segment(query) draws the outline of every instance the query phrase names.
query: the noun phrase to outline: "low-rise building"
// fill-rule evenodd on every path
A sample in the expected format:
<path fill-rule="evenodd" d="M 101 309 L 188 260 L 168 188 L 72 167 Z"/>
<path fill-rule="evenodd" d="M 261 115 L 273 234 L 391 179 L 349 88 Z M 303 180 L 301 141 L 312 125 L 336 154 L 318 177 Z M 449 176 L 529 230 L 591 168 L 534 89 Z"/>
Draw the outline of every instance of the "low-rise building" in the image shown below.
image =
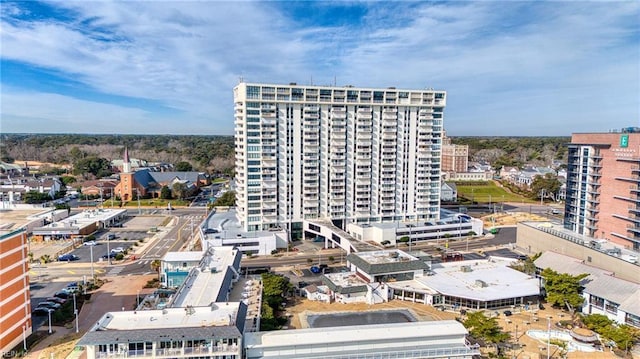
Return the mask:
<path fill-rule="evenodd" d="M 77 345 L 86 347 L 86 359 L 107 358 L 196 358 L 218 359 L 242 358 L 243 336 L 247 306 L 241 302 L 223 302 L 201 307 L 170 308 L 154 310 L 108 312 L 81 338 Z"/>
<path fill-rule="evenodd" d="M 93 233 L 97 230 L 103 228 L 107 228 L 121 222 L 126 215 L 126 209 L 105 209 L 102 208 L 98 209 L 86 210 L 76 215 L 46 225 L 41 227 L 33 228 L 33 235 L 35 240 L 41 240 L 72 239 L 81 236 L 85 236 Z"/>
<path fill-rule="evenodd" d="M 433 321 L 429 322 L 417 322 L 317 328 L 249 333 L 245 334 L 246 359 L 267 359 L 271 358 L 286 359 L 346 359 L 369 358 L 405 358 L 409 359 L 428 358 L 445 358 L 468 359 L 480 354 L 478 347 L 470 345 L 465 338 L 467 331 L 461 323 L 454 321 Z"/>
<path fill-rule="evenodd" d="M 625 324 L 640 328 L 640 284 L 616 277 L 616 273 L 595 267 L 587 264 L 582 260 L 558 253 L 549 251 L 544 253 L 534 262 L 539 271 L 548 268 L 560 273 L 566 273 L 572 275 L 589 274 L 581 283 L 583 287 L 582 294 L 584 301 L 582 308 L 576 308 L 584 314 L 601 314 L 620 324 Z"/>

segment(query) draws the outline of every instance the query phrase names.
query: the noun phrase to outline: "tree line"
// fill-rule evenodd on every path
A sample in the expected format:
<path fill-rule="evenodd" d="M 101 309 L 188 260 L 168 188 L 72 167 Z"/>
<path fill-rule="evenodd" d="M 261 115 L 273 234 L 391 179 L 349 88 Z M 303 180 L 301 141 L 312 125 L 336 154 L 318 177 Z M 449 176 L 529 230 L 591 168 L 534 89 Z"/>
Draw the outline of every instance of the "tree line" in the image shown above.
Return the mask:
<path fill-rule="evenodd" d="M 525 164 L 530 164 L 543 166 L 550 166 L 553 160 L 565 160 L 567 153 L 567 144 L 571 141 L 570 137 L 451 137 L 452 143 L 460 145 L 469 145 L 469 156 L 471 161 L 487 161 L 491 163 L 494 168 L 499 169 L 505 166 L 512 166 L 521 167 Z"/>
<path fill-rule="evenodd" d="M 1 160 L 11 163 L 17 160 L 22 161 L 35 161 L 86 168 L 105 174 L 104 161 L 109 162 L 114 159 L 122 159 L 125 146 L 129 149 L 130 157 L 146 160 L 150 162 L 161 162 L 172 163 L 187 162 L 194 170 L 216 172 L 232 174 L 234 165 L 234 136 L 179 135 L 94 135 L 72 134 L 1 134 L 0 139 L 0 146 Z"/>

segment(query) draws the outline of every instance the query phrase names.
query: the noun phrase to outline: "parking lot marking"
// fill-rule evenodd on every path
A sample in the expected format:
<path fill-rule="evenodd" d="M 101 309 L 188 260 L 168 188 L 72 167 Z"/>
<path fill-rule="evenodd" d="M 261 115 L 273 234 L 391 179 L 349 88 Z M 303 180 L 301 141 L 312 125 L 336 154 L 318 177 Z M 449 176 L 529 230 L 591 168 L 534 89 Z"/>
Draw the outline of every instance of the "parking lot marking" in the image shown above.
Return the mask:
<path fill-rule="evenodd" d="M 30 274 L 34 276 L 39 275 L 37 273 L 33 271 L 29 271 L 29 275 Z"/>
<path fill-rule="evenodd" d="M 103 273 L 106 271 L 101 269 L 96 269 L 95 272 L 99 273 Z"/>
<path fill-rule="evenodd" d="M 69 270 L 66 271 L 71 274 L 76 274 L 75 271 Z"/>

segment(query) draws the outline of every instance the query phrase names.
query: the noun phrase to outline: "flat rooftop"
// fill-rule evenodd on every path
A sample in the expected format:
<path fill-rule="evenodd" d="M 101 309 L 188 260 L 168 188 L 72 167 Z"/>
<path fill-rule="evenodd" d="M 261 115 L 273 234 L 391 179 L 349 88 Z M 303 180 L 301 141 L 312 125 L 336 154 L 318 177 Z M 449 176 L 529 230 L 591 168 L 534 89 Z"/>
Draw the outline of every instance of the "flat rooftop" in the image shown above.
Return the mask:
<path fill-rule="evenodd" d="M 26 209 L 20 208 L 8 208 L 10 209 L 0 208 L 0 230 L 11 231 L 21 228 L 35 221 L 39 221 L 43 218 L 51 219 L 51 215 L 57 210 L 39 207 L 41 208 Z"/>
<path fill-rule="evenodd" d="M 239 308 L 240 302 L 232 302 L 230 303 L 215 303 L 210 306 L 203 307 L 183 308 L 167 308 L 163 310 L 152 310 L 108 312 L 97 323 L 92 330 L 129 330 L 133 329 L 140 330 L 163 328 L 176 328 L 210 326 L 222 326 L 233 325 Z"/>
<path fill-rule="evenodd" d="M 233 303 L 214 303 L 210 306 L 195 308 L 169 308 L 158 310 L 107 312 L 100 319 L 76 344 L 81 346 L 90 345 L 153 341 L 180 341 L 194 339 L 236 338 L 241 337 L 246 313 L 246 306 L 240 302 Z"/>
<path fill-rule="evenodd" d="M 227 211 L 212 213 L 205 221 L 204 227 L 217 230 L 219 233 L 206 233 L 207 238 L 216 238 L 218 237 L 222 239 L 239 238 L 245 238 L 262 237 L 272 235 L 279 231 L 258 231 L 246 232 L 237 219 L 237 213 L 235 208 L 231 208 Z"/>
<path fill-rule="evenodd" d="M 442 263 L 432 266 L 433 275 L 414 279 L 426 287 L 446 295 L 481 301 L 490 301 L 525 296 L 532 296 L 539 295 L 539 280 L 507 266 L 513 261 L 494 258 L 490 259 L 461 261 Z M 395 282 L 394 287 L 400 286 L 404 282 Z"/>
<path fill-rule="evenodd" d="M 97 209 L 86 210 L 81 213 L 75 215 L 56 222 L 51 223 L 45 226 L 33 230 L 36 231 L 41 231 L 54 230 L 62 228 L 83 228 L 100 221 L 107 221 L 115 217 L 126 214 L 127 209 L 119 209 L 95 208 Z"/>
<path fill-rule="evenodd" d="M 304 346 L 318 344 L 316 345 L 329 346 L 335 344 L 359 341 L 365 338 L 383 338 L 387 342 L 396 340 L 402 342 L 408 338 L 431 337 L 438 337 L 454 335 L 462 337 L 468 332 L 461 323 L 451 320 L 443 321 L 411 322 L 365 325 L 324 328 L 313 328 L 279 331 L 245 333 L 245 345 L 246 349 L 259 348 L 265 348 L 287 346 Z"/>
<path fill-rule="evenodd" d="M 419 259 L 410 255 L 404 251 L 398 250 L 381 250 L 383 251 L 360 252 L 354 255 L 359 257 L 368 263 L 373 264 L 379 264 L 394 263 L 412 261 L 418 261 Z"/>
<path fill-rule="evenodd" d="M 229 269 L 233 264 L 238 253 L 237 249 L 230 247 L 210 247 L 206 255 L 203 257 L 199 267 L 192 269 L 172 301 L 171 307 L 185 307 L 189 306 L 198 307 L 207 306 L 216 301 L 218 297 Z"/>
<path fill-rule="evenodd" d="M 404 221 L 382 222 L 378 222 L 363 224 L 357 224 L 363 228 L 370 227 L 384 229 L 395 228 L 400 229 L 417 227 L 432 226 L 438 226 L 452 224 L 458 224 L 459 222 L 458 215 L 468 216 L 468 215 L 453 211 L 441 208 L 440 211 L 440 219 L 431 221 Z"/>
<path fill-rule="evenodd" d="M 169 262 L 192 261 L 197 261 L 203 258 L 205 251 L 185 251 L 183 252 L 167 252 L 163 258 L 163 261 Z"/>
<path fill-rule="evenodd" d="M 626 248 L 624 246 L 617 244 L 605 239 L 598 239 L 584 235 L 579 234 L 567 229 L 560 223 L 548 222 L 521 222 L 521 224 L 553 235 L 558 237 L 599 251 L 640 266 L 640 253 Z"/>

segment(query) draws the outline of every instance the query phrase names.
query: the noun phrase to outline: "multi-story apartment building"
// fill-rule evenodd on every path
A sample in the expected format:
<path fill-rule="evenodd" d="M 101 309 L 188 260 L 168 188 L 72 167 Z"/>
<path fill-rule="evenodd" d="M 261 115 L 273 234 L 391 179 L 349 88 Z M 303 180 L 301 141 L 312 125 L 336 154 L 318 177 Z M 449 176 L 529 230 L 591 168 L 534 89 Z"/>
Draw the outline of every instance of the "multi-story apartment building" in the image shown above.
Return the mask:
<path fill-rule="evenodd" d="M 446 102 L 445 91 L 316 86 L 241 83 L 234 90 L 235 112 L 237 211 L 238 219 L 247 231 L 266 230 L 279 227 L 298 232 L 304 219 L 330 218 L 336 226 L 344 229 L 347 223 L 362 223 L 405 220 L 431 220 L 439 217 L 441 147 L 443 128 L 443 113 Z"/>
<path fill-rule="evenodd" d="M 442 151 L 442 160 L 441 162 L 442 172 L 450 172 L 463 173 L 468 171 L 469 145 L 460 145 L 452 144 L 450 138 L 444 136 L 443 140 Z"/>
<path fill-rule="evenodd" d="M 27 237 L 23 228 L 12 232 L 0 231 L 0 351 L 7 356 L 18 356 L 10 355 L 13 348 L 26 341 L 26 339 L 32 332 L 30 296 L 28 270 Z"/>
<path fill-rule="evenodd" d="M 630 127 L 622 132 L 602 133 L 574 133 L 568 151 L 568 166 L 564 226 L 574 232 L 595 238 L 604 238 L 640 251 L 640 129 Z"/>

